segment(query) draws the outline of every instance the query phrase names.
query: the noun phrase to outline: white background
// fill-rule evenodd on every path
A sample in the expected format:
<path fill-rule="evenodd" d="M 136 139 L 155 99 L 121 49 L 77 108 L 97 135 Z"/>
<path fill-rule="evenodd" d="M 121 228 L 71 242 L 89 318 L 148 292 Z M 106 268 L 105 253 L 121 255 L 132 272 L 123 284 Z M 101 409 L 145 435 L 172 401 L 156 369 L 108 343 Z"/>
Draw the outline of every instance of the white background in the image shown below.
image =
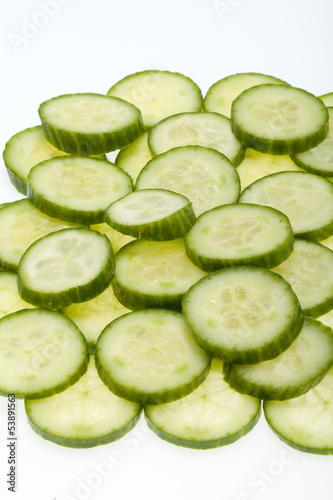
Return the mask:
<path fill-rule="evenodd" d="M 128 74 L 147 69 L 163 69 L 180 72 L 192 78 L 200 87 L 204 95 L 212 83 L 230 74 L 249 71 L 271 74 L 318 95 L 333 91 L 333 2 L 329 0 L 97 0 L 2 0 L 0 7 L 1 40 L 0 147 L 16 132 L 39 123 L 37 109 L 41 102 L 59 94 L 85 91 L 106 93 L 110 86 Z M 27 424 L 22 401 L 18 402 L 17 493 L 9 493 L 6 486 L 7 460 L 7 399 L 0 397 L 0 498 L 20 500 L 60 500 L 153 499 L 230 500 L 331 499 L 333 457 L 316 456 L 298 452 L 284 445 L 268 428 L 263 417 L 252 432 L 234 444 L 214 450 L 198 451 L 180 448 L 162 441 L 149 431 L 143 421 L 128 435 L 115 443 L 88 450 L 67 449 L 41 439 Z M 0 203 L 22 198 L 10 184 L 4 165 L 1 160 L 0 177 Z"/>

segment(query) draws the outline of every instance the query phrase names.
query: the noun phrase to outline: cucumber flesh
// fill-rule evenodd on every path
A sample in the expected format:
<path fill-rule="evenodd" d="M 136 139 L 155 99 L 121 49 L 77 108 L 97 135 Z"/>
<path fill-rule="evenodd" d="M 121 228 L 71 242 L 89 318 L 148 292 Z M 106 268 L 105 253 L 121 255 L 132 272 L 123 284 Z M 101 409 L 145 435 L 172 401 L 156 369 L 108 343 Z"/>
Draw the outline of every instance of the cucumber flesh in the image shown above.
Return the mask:
<path fill-rule="evenodd" d="M 148 162 L 153 157 L 148 146 L 148 130 L 139 137 L 127 146 L 119 151 L 117 155 L 115 160 L 115 164 L 129 174 L 135 183 L 136 180 L 139 174 L 142 169 Z"/>
<path fill-rule="evenodd" d="M 16 273 L 10 272 L 0 271 L 0 318 L 17 311 L 23 309 L 35 307 L 23 300 L 19 294 L 17 284 L 17 277 Z"/>

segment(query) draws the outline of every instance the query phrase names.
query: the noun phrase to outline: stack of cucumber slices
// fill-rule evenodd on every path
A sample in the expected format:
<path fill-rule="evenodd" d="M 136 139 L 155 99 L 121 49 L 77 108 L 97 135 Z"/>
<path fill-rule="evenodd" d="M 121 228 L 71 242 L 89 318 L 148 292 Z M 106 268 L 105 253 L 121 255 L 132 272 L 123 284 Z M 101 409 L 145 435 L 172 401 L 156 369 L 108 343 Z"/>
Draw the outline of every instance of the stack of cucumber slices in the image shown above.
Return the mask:
<path fill-rule="evenodd" d="M 292 447 L 310 453 L 333 454 L 333 140 L 332 128 L 333 93 L 317 97 L 278 78 L 258 73 L 240 73 L 223 78 L 210 87 L 204 99 L 198 84 L 182 74 L 156 69 L 132 74 L 112 85 L 106 95 L 88 93 L 59 95 L 42 103 L 38 109 L 41 124 L 19 132 L 7 141 L 3 156 L 9 179 L 23 198 L 0 205 L 0 394 L 24 399 L 28 422 L 39 435 L 62 446 L 87 448 L 115 441 L 133 429 L 143 412 L 151 430 L 163 439 L 177 445 L 204 450 L 230 444 L 251 431 L 263 413 L 274 434 Z"/>

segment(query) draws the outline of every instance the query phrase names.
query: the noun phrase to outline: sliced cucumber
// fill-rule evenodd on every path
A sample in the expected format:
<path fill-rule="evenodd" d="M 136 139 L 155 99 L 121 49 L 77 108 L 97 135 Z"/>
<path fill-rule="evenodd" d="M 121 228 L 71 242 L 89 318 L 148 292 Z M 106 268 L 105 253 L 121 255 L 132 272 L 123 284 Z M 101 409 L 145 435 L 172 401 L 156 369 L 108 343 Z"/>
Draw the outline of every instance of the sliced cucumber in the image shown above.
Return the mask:
<path fill-rule="evenodd" d="M 112 287 L 110 285 L 106 290 L 93 299 L 80 303 L 72 304 L 62 309 L 62 312 L 73 321 L 74 321 L 86 338 L 89 348 L 91 352 L 95 351 L 96 342 L 103 329 L 112 321 L 118 317 L 131 311 L 124 307 L 115 297 Z"/>
<path fill-rule="evenodd" d="M 118 98 L 91 93 L 83 93 L 81 94 L 67 94 L 58 96 L 43 102 L 39 107 L 38 111 L 46 138 L 53 146 L 70 154 L 84 156 L 102 154 L 122 148 L 137 138 L 143 131 L 142 117 L 139 109 L 128 102 Z"/>
<path fill-rule="evenodd" d="M 53 309 L 66 306 L 74 303 L 89 300 L 103 292 L 110 284 L 114 271 L 114 259 L 110 242 L 108 238 L 93 230 L 86 228 L 72 228 L 58 231 L 41 238 L 31 245 L 21 258 L 18 273 L 18 287 L 21 297 L 28 302 L 38 306 Z"/>
<path fill-rule="evenodd" d="M 283 171 L 302 171 L 302 169 L 295 164 L 291 159 L 289 155 L 273 155 L 262 153 L 247 147 L 244 159 L 237 168 L 237 171 L 239 175 L 241 184 L 241 191 L 260 178 Z"/>
<path fill-rule="evenodd" d="M 291 223 L 293 231 L 296 236 L 303 237 L 312 240 L 321 240 L 327 238 L 333 234 L 333 184 L 325 178 L 306 172 L 295 172 L 289 171 L 273 174 L 259 179 L 245 189 L 241 194 L 239 198 L 239 202 L 244 203 L 252 203 L 270 206 L 279 210 L 287 216 Z"/>
<path fill-rule="evenodd" d="M 99 377 L 95 365 L 94 356 L 91 356 L 87 371 L 75 384 L 59 394 L 43 399 L 25 401 L 25 408 L 29 423 L 35 432 L 44 438 L 63 446 L 78 448 L 88 448 L 112 442 L 122 437 L 134 427 L 140 416 L 141 408 L 139 404 L 127 401 L 113 394 L 103 383 Z"/>
<path fill-rule="evenodd" d="M 176 445 L 199 449 L 209 449 L 229 444 L 234 442 L 249 432 L 255 425 L 259 419 L 261 411 L 260 400 L 235 392 L 221 377 L 222 363 L 219 359 L 213 359 L 209 374 L 202 384 L 190 394 L 176 401 L 154 406 L 145 406 L 145 416 L 149 426 L 159 437 Z"/>
<path fill-rule="evenodd" d="M 286 216 L 276 209 L 260 205 L 236 203 L 225 205 L 215 208 L 200 215 L 184 238 L 187 255 L 194 264 L 204 270 L 210 272 L 225 267 L 239 265 L 253 265 L 263 267 L 272 267 L 284 261 L 292 252 L 294 238 L 289 220 Z"/>
<path fill-rule="evenodd" d="M 326 313 L 333 308 L 333 251 L 319 243 L 300 239 L 295 239 L 293 252 L 284 262 L 271 270 L 283 276 L 290 283 L 300 302 L 304 314 L 308 316 L 317 317 Z"/>
<path fill-rule="evenodd" d="M 18 292 L 17 283 L 17 277 L 16 273 L 1 271 L 0 274 L 0 318 L 8 314 L 15 312 L 19 310 L 28 308 L 32 308 L 33 306 L 25 301 L 21 298 Z"/>
<path fill-rule="evenodd" d="M 86 342 L 81 332 L 71 320 L 59 312 L 36 308 L 25 309 L 9 314 L 0 319 L 0 394 L 14 393 L 17 398 L 29 398 L 34 399 L 47 397 L 62 391 L 77 381 L 86 372 L 89 356 Z"/>
<path fill-rule="evenodd" d="M 243 158 L 246 150 L 234 135 L 231 129 L 231 124 L 230 119 L 217 113 L 200 112 L 202 113 L 180 113 L 169 117 L 156 124 L 150 131 L 148 137 L 148 145 L 153 155 L 158 155 L 176 147 L 191 145 L 197 145 L 214 149 L 224 154 L 232 163 L 235 166 L 239 165 Z"/>
<path fill-rule="evenodd" d="M 152 159 L 152 155 L 148 146 L 148 130 L 130 144 L 124 148 L 120 150 L 115 160 L 115 164 L 121 168 L 131 176 L 134 182 L 135 182 L 142 168 L 146 165 L 148 161 Z"/>
<path fill-rule="evenodd" d="M 121 169 L 108 161 L 94 158 L 87 158 L 67 155 L 66 157 L 50 159 L 40 163 L 32 168 L 28 176 L 28 198 L 37 209 L 51 217 L 65 221 L 80 224 L 96 224 L 104 221 L 104 213 L 109 204 L 127 194 L 133 190 L 133 185 L 131 177 Z"/>
<path fill-rule="evenodd" d="M 179 238 L 174 240 L 162 242 L 158 241 L 136 240 L 122 247 L 116 255 L 115 273 L 112 286 L 117 299 L 126 307 L 133 310 L 154 307 L 180 310 L 182 297 L 189 287 L 206 274 L 192 263 L 186 255 L 183 238 Z"/>
<path fill-rule="evenodd" d="M 180 193 L 192 202 L 194 211 L 197 216 L 205 211 L 220 205 L 236 202 L 240 192 L 240 183 L 237 171 L 224 155 L 213 149 L 200 146 L 185 146 L 172 149 L 155 157 L 147 163 L 138 176 L 136 183 L 136 189 L 160 188 Z"/>
<path fill-rule="evenodd" d="M 23 199 L 12 202 L 6 204 L 0 208 L 0 264 L 7 270 L 17 272 L 20 259 L 29 246 L 38 239 L 48 234 L 61 229 L 72 227 L 71 224 L 50 218 L 38 210 L 30 203 L 28 199 Z"/>
<path fill-rule="evenodd" d="M 25 195 L 27 194 L 27 177 L 31 168 L 37 164 L 43 161 L 53 157 L 66 155 L 67 153 L 55 148 L 45 137 L 42 126 L 38 125 L 24 130 L 17 133 L 9 139 L 5 146 L 3 157 L 11 182 L 19 192 Z"/>
<path fill-rule="evenodd" d="M 96 365 L 100 376 L 106 385 L 116 394 L 127 399 L 144 404 L 159 404 L 178 399 L 190 393 L 203 382 L 208 373 L 211 360 L 209 356 L 195 341 L 182 314 L 178 312 L 161 309 L 147 309 L 127 314 L 111 322 L 103 331 L 98 340 L 96 350 Z"/>
<path fill-rule="evenodd" d="M 234 266 L 211 273 L 194 284 L 184 296 L 182 303 L 182 310 L 195 338 L 204 349 L 227 362 L 246 364 L 258 363 L 267 359 L 272 359 L 289 347 L 301 330 L 303 318 L 298 300 L 290 285 L 280 276 L 266 269 L 249 266 Z"/>
<path fill-rule="evenodd" d="M 135 105 L 141 111 L 144 124 L 147 128 L 151 127 L 161 120 L 168 116 L 181 112 L 190 111 L 201 111 L 203 104 L 201 90 L 190 78 L 179 73 L 157 70 L 145 70 L 127 76 L 119 81 L 110 88 L 107 95 L 121 98 Z"/>
<path fill-rule="evenodd" d="M 264 403 L 264 411 L 267 422 L 273 431 L 283 442 L 296 449 L 305 452 L 317 454 L 328 455 L 333 454 L 333 410 L 332 406 L 333 394 L 333 369 L 331 368 L 322 381 L 316 386 L 303 395 L 286 401 L 268 401 Z"/>
<path fill-rule="evenodd" d="M 255 85 L 270 83 L 277 84 L 287 84 L 284 81 L 273 76 L 263 74 L 250 72 L 252 73 L 239 73 L 228 76 L 214 83 L 209 89 L 204 99 L 204 110 L 211 112 L 217 112 L 230 118 L 231 114 L 231 109 L 232 103 L 238 95 L 242 93 L 245 90 Z"/>
<path fill-rule="evenodd" d="M 276 154 L 292 154 L 305 151 L 316 146 L 326 137 L 328 130 L 328 115 L 327 108 L 321 100 L 304 90 L 287 85 L 271 84 L 262 84 L 251 87 L 240 94 L 232 103 L 231 122 L 232 131 L 242 144 L 265 153 Z"/>
<path fill-rule="evenodd" d="M 111 204 L 106 210 L 104 217 L 105 222 L 118 231 L 135 237 L 149 240 L 162 241 L 170 240 L 178 238 L 184 235 L 192 226 L 196 218 L 191 203 L 186 197 L 168 190 L 160 189 L 146 189 L 132 192 Z"/>
<path fill-rule="evenodd" d="M 99 232 L 107 236 L 111 243 L 114 254 L 116 254 L 119 250 L 121 248 L 127 244 L 135 239 L 131 236 L 123 234 L 115 230 L 105 223 L 100 223 L 102 224 L 91 225 L 90 228 Z"/>
<path fill-rule="evenodd" d="M 305 152 L 297 154 L 291 156 L 292 160 L 300 167 L 307 171 L 320 175 L 329 177 L 329 176 L 333 177 L 333 106 L 328 108 L 330 127 L 326 138 L 317 146 Z"/>
<path fill-rule="evenodd" d="M 319 96 L 319 98 L 323 101 L 326 106 L 333 106 L 333 92 L 329 92 L 329 93 Z"/>
<path fill-rule="evenodd" d="M 266 400 L 283 400 L 297 397 L 306 392 L 319 383 L 333 364 L 333 330 L 318 321 L 311 318 L 305 318 L 301 332 L 288 349 L 275 358 L 253 365 L 245 365 L 229 364 L 224 367 L 225 379 L 236 391 Z"/>

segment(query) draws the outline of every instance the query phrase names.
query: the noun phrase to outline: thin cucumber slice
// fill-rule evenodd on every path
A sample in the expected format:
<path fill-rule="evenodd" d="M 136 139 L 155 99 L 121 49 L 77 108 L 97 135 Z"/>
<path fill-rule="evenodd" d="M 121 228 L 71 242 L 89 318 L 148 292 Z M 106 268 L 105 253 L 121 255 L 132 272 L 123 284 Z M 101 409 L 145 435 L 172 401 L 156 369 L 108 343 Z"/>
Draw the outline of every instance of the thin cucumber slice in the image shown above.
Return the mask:
<path fill-rule="evenodd" d="M 194 211 L 197 216 L 206 211 L 217 206 L 238 201 L 240 191 L 240 181 L 236 169 L 224 155 L 213 149 L 200 146 L 185 146 L 172 149 L 155 157 L 147 163 L 138 176 L 136 183 L 136 190 L 155 188 L 165 189 L 181 194 L 186 197 L 192 202 Z"/>
<path fill-rule="evenodd" d="M 121 168 L 131 176 L 134 182 L 135 182 L 139 174 L 142 169 L 148 162 L 153 157 L 148 146 L 148 131 L 143 133 L 143 134 L 130 144 L 124 148 L 120 150 L 116 157 L 115 162 L 116 165 Z"/>
<path fill-rule="evenodd" d="M 32 168 L 28 176 L 28 187 L 27 194 L 30 201 L 37 209 L 51 217 L 68 222 L 89 225 L 103 222 L 105 210 L 110 204 L 133 190 L 132 178 L 125 172 L 108 161 L 94 158 L 87 158 L 67 155 L 66 157 L 50 159 L 40 163 Z"/>
<path fill-rule="evenodd" d="M 279 210 L 287 216 L 291 223 L 293 231 L 296 236 L 318 241 L 327 238 L 333 234 L 333 184 L 326 179 L 320 176 L 306 172 L 295 172 L 289 171 L 273 174 L 259 179 L 246 188 L 241 194 L 239 198 L 239 203 L 252 203 L 270 206 Z"/>
<path fill-rule="evenodd" d="M 59 394 L 39 400 L 25 400 L 25 407 L 28 421 L 34 431 L 42 437 L 59 445 L 76 448 L 88 448 L 106 444 L 115 441 L 129 432 L 136 424 L 140 416 L 141 408 L 139 404 L 127 401 L 113 394 L 102 382 L 96 370 L 94 356 L 91 356 L 87 371 L 75 384 Z"/>
<path fill-rule="evenodd" d="M 329 92 L 329 93 L 319 96 L 319 97 L 324 103 L 327 107 L 333 106 L 333 92 Z"/>
<path fill-rule="evenodd" d="M 87 156 L 101 154 L 120 149 L 136 139 L 143 131 L 142 117 L 139 109 L 128 102 L 118 98 L 91 93 L 83 93 L 81 94 L 67 94 L 58 96 L 43 102 L 39 107 L 38 111 L 46 138 L 55 147 L 72 155 Z"/>
<path fill-rule="evenodd" d="M 283 400 L 297 397 L 305 393 L 320 382 L 333 364 L 333 330 L 318 321 L 311 318 L 305 318 L 302 330 L 289 348 L 273 359 L 252 365 L 245 365 L 229 364 L 224 367 L 225 380 L 238 392 L 246 394 L 265 400 Z"/>
<path fill-rule="evenodd" d="M 118 231 L 135 237 L 149 240 L 162 241 L 170 240 L 178 238 L 184 235 L 192 226 L 196 218 L 191 203 L 186 197 L 168 190 L 160 189 L 146 189 L 132 192 L 111 204 L 106 210 L 104 217 L 105 222 Z"/>
<path fill-rule="evenodd" d="M 0 208 L 0 263 L 3 268 L 10 271 L 17 272 L 20 259 L 29 246 L 38 239 L 50 233 L 66 228 L 73 227 L 73 225 L 49 217 L 39 211 L 30 203 L 28 199 L 17 200 L 6 204 Z"/>
<path fill-rule="evenodd" d="M 204 277 L 191 287 L 183 297 L 182 310 L 196 340 L 204 349 L 225 361 L 243 364 L 252 364 L 274 358 L 290 346 L 300 332 L 303 322 L 303 317 L 298 299 L 289 284 L 280 276 L 266 269 L 249 266 L 235 266 L 213 272 Z"/>
<path fill-rule="evenodd" d="M 62 309 L 62 312 L 73 321 L 74 321 L 84 335 L 89 346 L 90 352 L 94 352 L 95 350 L 97 339 L 104 328 L 113 320 L 131 311 L 124 307 L 115 297 L 112 287 L 110 285 L 108 288 L 96 297 L 90 300 L 80 303 L 72 304 Z"/>
<path fill-rule="evenodd" d="M 240 94 L 234 101 L 232 105 L 231 120 L 232 131 L 242 144 L 265 153 L 276 154 L 292 154 L 305 151 L 316 146 L 326 137 L 328 130 L 328 114 L 327 109 L 323 102 L 312 94 L 304 90 L 287 85 L 271 84 L 262 84 L 251 87 Z"/>
<path fill-rule="evenodd" d="M 300 302 L 303 312 L 306 316 L 317 317 L 326 313 L 333 308 L 333 251 L 317 242 L 313 242 L 296 238 L 294 244 L 294 250 L 287 260 L 271 270 L 286 278 L 285 279 L 290 283 Z"/>
<path fill-rule="evenodd" d="M 292 252 L 294 238 L 289 220 L 286 216 L 276 209 L 260 205 L 236 203 L 225 205 L 215 208 L 200 215 L 184 238 L 187 255 L 194 264 L 204 270 L 210 272 L 225 267 L 241 265 L 252 265 L 262 267 L 273 267 L 284 261 Z"/>
<path fill-rule="evenodd" d="M 123 234 L 115 230 L 105 223 L 100 223 L 102 224 L 91 225 L 90 228 L 99 232 L 107 236 L 111 243 L 112 248 L 115 255 L 123 246 L 135 239 L 131 236 Z"/>
<path fill-rule="evenodd" d="M 259 420 L 261 409 L 260 400 L 255 398 L 237 393 L 221 377 L 222 363 L 219 359 L 213 359 L 209 374 L 202 384 L 190 394 L 179 400 L 161 405 L 145 406 L 144 410 L 146 419 L 150 428 L 161 438 L 176 445 L 198 449 L 210 449 L 230 444 L 247 434 Z"/>
<path fill-rule="evenodd" d="M 149 128 L 168 116 L 185 111 L 193 112 L 201 111 L 203 104 L 201 91 L 195 82 L 190 78 L 179 73 L 157 70 L 145 70 L 125 77 L 112 86 L 107 93 L 107 95 L 121 98 L 135 105 L 141 111 L 145 127 Z"/>
<path fill-rule="evenodd" d="M 326 137 L 318 146 L 302 153 L 296 154 L 291 156 L 292 160 L 300 167 L 309 172 L 328 177 L 333 176 L 333 107 L 328 107 L 330 128 Z"/>
<path fill-rule="evenodd" d="M 331 249 L 332 251 L 333 249 L 333 236 L 331 236 L 328 238 L 320 241 L 321 244 Z"/>
<path fill-rule="evenodd" d="M 24 130 L 17 133 L 9 139 L 5 146 L 3 157 L 11 182 L 19 192 L 25 195 L 27 194 L 27 177 L 31 168 L 37 164 L 52 157 L 67 155 L 68 154 L 54 147 L 45 137 L 42 126 L 38 125 Z"/>
<path fill-rule="evenodd" d="M 89 354 L 84 336 L 72 321 L 59 312 L 36 308 L 25 309 L 9 314 L 0 319 L 0 394 L 5 396 L 9 393 L 14 393 L 17 398 L 29 398 L 34 399 L 47 397 L 62 391 L 77 381 L 86 371 L 89 358 Z"/>
<path fill-rule="evenodd" d="M 96 363 L 99 375 L 110 390 L 119 396 L 143 404 L 160 404 L 178 399 L 190 393 L 203 382 L 210 368 L 211 358 L 195 341 L 182 314 L 178 312 L 161 309 L 147 309 L 127 314 L 115 320 L 105 328 L 98 339 L 96 351 Z"/>
<path fill-rule="evenodd" d="M 288 445 L 300 451 L 316 454 L 327 455 L 333 454 L 333 407 L 332 403 L 333 399 L 333 369 L 331 368 L 322 381 L 316 386 L 303 395 L 286 401 L 270 401 L 264 402 L 264 413 L 267 421 L 270 427 L 279 438 Z"/>
<path fill-rule="evenodd" d="M 0 318 L 14 312 L 20 310 L 35 307 L 23 300 L 19 294 L 17 286 L 17 277 L 16 273 L 10 272 L 0 271 Z"/>
<path fill-rule="evenodd" d="M 21 297 L 28 302 L 38 306 L 53 309 L 66 306 L 72 303 L 81 302 L 91 299 L 103 292 L 110 285 L 114 271 L 114 259 L 111 245 L 108 238 L 93 230 L 86 228 L 72 228 L 58 231 L 41 238 L 31 245 L 21 258 L 18 271 L 18 287 Z"/>
<path fill-rule="evenodd" d="M 245 149 L 232 132 L 230 119 L 217 113 L 200 112 L 202 113 L 180 113 L 169 117 L 156 124 L 150 131 L 148 137 L 148 145 L 153 155 L 159 155 L 173 148 L 190 145 L 197 145 L 214 149 L 224 154 L 232 163 L 235 166 L 239 165 L 243 158 L 245 153 Z"/>
<path fill-rule="evenodd" d="M 231 110 L 232 102 L 245 90 L 255 85 L 270 83 L 275 84 L 287 84 L 284 81 L 276 77 L 264 74 L 250 72 L 252 73 L 239 73 L 228 76 L 219 80 L 210 87 L 204 99 L 204 110 L 211 112 L 216 112 L 231 118 Z"/>
<path fill-rule="evenodd" d="M 260 178 L 283 171 L 301 171 L 303 170 L 292 161 L 289 155 L 272 155 L 256 151 L 247 147 L 244 159 L 237 168 L 237 171 L 239 175 L 241 184 L 241 191 Z"/>
<path fill-rule="evenodd" d="M 126 307 L 132 310 L 155 307 L 180 310 L 182 297 L 189 287 L 207 274 L 194 265 L 186 255 L 183 238 L 179 238 L 174 240 L 162 242 L 158 241 L 136 240 L 122 247 L 115 256 L 115 273 L 112 286 L 117 299 Z"/>

